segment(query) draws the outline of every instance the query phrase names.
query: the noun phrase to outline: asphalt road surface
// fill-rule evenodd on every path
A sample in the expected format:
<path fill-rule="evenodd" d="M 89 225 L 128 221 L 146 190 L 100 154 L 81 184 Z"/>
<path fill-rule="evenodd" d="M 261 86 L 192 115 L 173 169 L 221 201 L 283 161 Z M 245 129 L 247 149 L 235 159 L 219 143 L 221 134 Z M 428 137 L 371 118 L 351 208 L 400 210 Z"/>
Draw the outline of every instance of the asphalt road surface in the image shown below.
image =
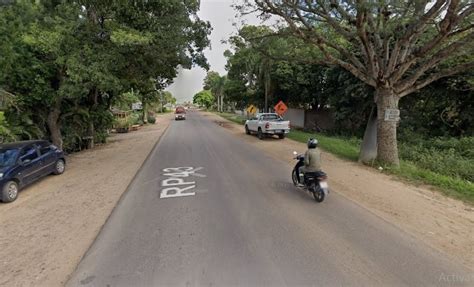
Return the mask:
<path fill-rule="evenodd" d="M 291 167 L 262 153 L 229 133 L 205 116 L 192 111 L 186 120 L 172 123 L 115 209 L 68 283 L 69 286 L 308 286 L 458 286 L 473 284 L 468 270 L 366 210 L 334 192 L 321 204 L 316 203 L 310 195 L 292 185 L 290 175 Z"/>

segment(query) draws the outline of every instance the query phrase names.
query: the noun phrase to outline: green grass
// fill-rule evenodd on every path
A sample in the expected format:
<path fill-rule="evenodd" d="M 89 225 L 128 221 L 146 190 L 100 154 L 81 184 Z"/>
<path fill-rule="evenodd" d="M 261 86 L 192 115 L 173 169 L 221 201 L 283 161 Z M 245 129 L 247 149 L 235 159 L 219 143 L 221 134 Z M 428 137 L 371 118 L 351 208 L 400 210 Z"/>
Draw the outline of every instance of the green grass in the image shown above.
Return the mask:
<path fill-rule="evenodd" d="M 440 191 L 448 196 L 461 200 L 472 205 L 474 204 L 474 183 L 455 177 L 443 175 L 417 166 L 413 162 L 401 160 L 400 167 L 399 169 L 386 169 L 389 173 L 394 174 L 408 180 L 416 183 L 427 184 L 437 187 Z"/>
<path fill-rule="evenodd" d="M 384 172 L 395 175 L 403 179 L 416 184 L 428 184 L 435 187 L 444 194 L 453 198 L 459 199 L 470 204 L 474 204 L 474 183 L 456 176 L 452 176 L 438 173 L 421 167 L 410 161 L 401 159 L 400 164 L 400 168 L 396 168 L 384 167 Z M 317 138 L 322 149 L 341 158 L 352 161 L 357 161 L 359 153 L 361 139 L 351 138 L 351 139 L 333 136 L 324 135 L 319 133 L 315 134 L 293 129 L 286 137 L 299 142 L 306 143 L 309 137 Z M 222 117 L 238 124 L 243 124 L 245 121 L 245 117 L 238 115 L 227 113 L 215 113 Z"/>
<path fill-rule="evenodd" d="M 291 130 L 287 137 L 291 139 L 299 142 L 306 143 L 310 137 L 316 138 L 319 142 L 321 148 L 326 151 L 348 160 L 357 161 L 358 158 L 360 142 L 356 139 L 351 140 L 334 137 L 327 136 L 320 134 L 313 134 L 297 130 Z"/>
<path fill-rule="evenodd" d="M 226 113 L 214 112 L 216 114 L 226 119 L 235 123 L 243 125 L 247 119 L 246 117 L 239 115 L 230 113 Z"/>

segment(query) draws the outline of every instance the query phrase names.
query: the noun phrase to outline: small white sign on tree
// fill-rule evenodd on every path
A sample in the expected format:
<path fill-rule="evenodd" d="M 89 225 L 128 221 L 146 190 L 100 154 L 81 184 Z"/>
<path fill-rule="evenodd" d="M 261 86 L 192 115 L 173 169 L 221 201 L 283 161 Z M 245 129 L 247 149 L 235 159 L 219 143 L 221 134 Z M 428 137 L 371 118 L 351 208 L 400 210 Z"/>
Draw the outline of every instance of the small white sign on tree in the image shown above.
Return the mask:
<path fill-rule="evenodd" d="M 388 121 L 397 122 L 400 120 L 400 110 L 398 109 L 385 109 L 384 121 Z"/>

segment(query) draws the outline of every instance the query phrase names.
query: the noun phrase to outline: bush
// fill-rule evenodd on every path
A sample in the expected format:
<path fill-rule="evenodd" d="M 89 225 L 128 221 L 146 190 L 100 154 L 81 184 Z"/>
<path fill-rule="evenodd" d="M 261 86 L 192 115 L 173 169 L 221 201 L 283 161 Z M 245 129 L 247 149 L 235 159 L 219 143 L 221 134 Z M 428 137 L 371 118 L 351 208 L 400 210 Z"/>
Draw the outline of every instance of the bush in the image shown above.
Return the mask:
<path fill-rule="evenodd" d="M 440 174 L 474 182 L 474 152 L 474 137 L 467 137 L 459 139 L 453 138 L 444 138 L 424 139 L 418 138 L 405 139 L 399 144 L 400 158 L 410 162 L 417 166 Z"/>
<path fill-rule="evenodd" d="M 156 122 L 156 118 L 153 116 L 148 116 L 147 121 L 149 122 L 147 123 L 155 124 Z"/>
<path fill-rule="evenodd" d="M 140 112 L 134 112 L 130 114 L 128 118 L 130 126 L 131 125 L 143 124 L 142 117 L 142 113 Z"/>

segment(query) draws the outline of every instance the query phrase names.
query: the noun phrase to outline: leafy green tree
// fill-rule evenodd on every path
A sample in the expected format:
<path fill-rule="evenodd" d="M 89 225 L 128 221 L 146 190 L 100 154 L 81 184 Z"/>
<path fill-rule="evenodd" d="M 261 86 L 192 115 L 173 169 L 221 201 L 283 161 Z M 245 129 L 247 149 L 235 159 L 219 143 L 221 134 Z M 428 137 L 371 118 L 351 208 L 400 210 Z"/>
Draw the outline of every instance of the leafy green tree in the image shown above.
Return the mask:
<path fill-rule="evenodd" d="M 141 101 L 146 105 L 156 100 L 157 96 L 155 79 L 159 79 L 158 90 L 162 90 L 176 75 L 178 65 L 189 69 L 193 64 L 208 68 L 203 49 L 209 45 L 210 24 L 198 18 L 199 1 L 104 1 L 81 0 L 77 1 L 18 1 L 0 8 L 0 50 L 4 57 L 0 57 L 0 89 L 16 96 L 16 108 L 6 111 L 6 119 L 14 125 L 23 127 L 19 138 L 50 137 L 55 144 L 62 147 L 64 132 L 70 133 L 66 137 L 70 146 L 82 145 L 83 139 L 87 139 L 92 147 L 94 140 L 101 140 L 111 124 L 109 107 L 132 88 L 140 93 Z"/>
<path fill-rule="evenodd" d="M 204 90 L 195 94 L 193 98 L 193 104 L 197 104 L 200 107 L 204 107 L 207 109 L 209 109 L 215 102 L 215 98 L 209 90 Z"/>
<path fill-rule="evenodd" d="M 474 8 L 472 1 L 369 1 L 289 1 L 256 0 L 247 2 L 241 8 L 245 10 L 250 7 L 259 10 L 266 16 L 271 15 L 277 16 L 286 23 L 291 36 L 305 41 L 308 45 L 318 49 L 320 53 L 314 60 L 342 67 L 375 90 L 373 99 L 377 106 L 377 158 L 381 161 L 395 165 L 399 164 L 397 144 L 397 121 L 384 121 L 384 115 L 387 109 L 398 109 L 399 100 L 408 95 L 415 95 L 417 91 L 437 80 L 473 68 L 474 25 L 472 25 Z"/>
<path fill-rule="evenodd" d="M 227 80 L 227 75 L 221 76 L 217 72 L 213 71 L 209 71 L 206 76 L 204 80 L 204 84 L 203 86 L 204 90 L 210 90 L 213 96 L 216 98 L 217 102 L 217 109 L 220 113 L 224 111 L 224 90 L 225 84 Z"/>

